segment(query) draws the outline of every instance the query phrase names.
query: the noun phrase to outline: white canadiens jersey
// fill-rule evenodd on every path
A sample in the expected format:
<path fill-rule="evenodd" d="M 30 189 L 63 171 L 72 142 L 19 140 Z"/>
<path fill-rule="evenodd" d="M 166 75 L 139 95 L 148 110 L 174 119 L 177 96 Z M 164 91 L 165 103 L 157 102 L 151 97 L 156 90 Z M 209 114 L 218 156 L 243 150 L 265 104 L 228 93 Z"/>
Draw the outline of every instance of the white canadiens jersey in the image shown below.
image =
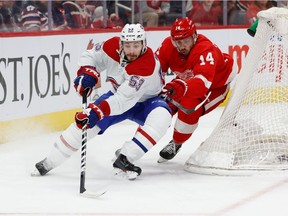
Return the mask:
<path fill-rule="evenodd" d="M 116 115 L 121 114 L 133 107 L 138 102 L 142 102 L 150 98 L 157 96 L 161 92 L 164 82 L 160 65 L 160 63 L 154 54 L 151 48 L 147 47 L 147 51 L 137 59 L 131 62 L 126 62 L 119 56 L 120 48 L 120 37 L 114 37 L 109 39 L 103 43 L 95 44 L 90 43 L 88 46 L 86 51 L 82 53 L 79 62 L 79 66 L 94 66 L 100 73 L 106 69 L 107 80 L 111 82 L 115 91 L 113 96 L 109 97 L 106 101 L 109 105 L 110 111 L 110 115 Z"/>

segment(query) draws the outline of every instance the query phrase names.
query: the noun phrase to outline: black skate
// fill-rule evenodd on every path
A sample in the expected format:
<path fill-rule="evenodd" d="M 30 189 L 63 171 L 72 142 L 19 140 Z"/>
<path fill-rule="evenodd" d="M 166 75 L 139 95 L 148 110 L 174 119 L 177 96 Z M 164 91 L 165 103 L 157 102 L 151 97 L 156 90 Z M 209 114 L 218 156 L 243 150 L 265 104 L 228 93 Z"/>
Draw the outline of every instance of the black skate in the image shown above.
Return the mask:
<path fill-rule="evenodd" d="M 39 176 L 39 175 L 43 176 L 47 174 L 52 168 L 53 167 L 49 165 L 46 157 L 45 159 L 44 159 L 41 161 L 35 164 L 36 170 L 35 168 L 34 172 L 31 173 L 32 176 Z"/>
<path fill-rule="evenodd" d="M 122 154 L 121 153 L 113 164 L 114 169 L 115 167 L 116 172 L 115 174 L 120 176 L 124 176 L 128 178 L 130 180 L 135 180 L 137 176 L 139 176 L 140 175 L 142 171 L 141 168 L 136 166 L 129 162 L 126 156 Z"/>
<path fill-rule="evenodd" d="M 179 151 L 182 146 L 180 143 L 180 145 L 176 145 L 173 141 L 172 139 L 160 152 L 160 154 L 159 152 L 160 158 L 158 159 L 158 163 L 167 162 L 165 161 L 170 160 L 174 158 Z"/>

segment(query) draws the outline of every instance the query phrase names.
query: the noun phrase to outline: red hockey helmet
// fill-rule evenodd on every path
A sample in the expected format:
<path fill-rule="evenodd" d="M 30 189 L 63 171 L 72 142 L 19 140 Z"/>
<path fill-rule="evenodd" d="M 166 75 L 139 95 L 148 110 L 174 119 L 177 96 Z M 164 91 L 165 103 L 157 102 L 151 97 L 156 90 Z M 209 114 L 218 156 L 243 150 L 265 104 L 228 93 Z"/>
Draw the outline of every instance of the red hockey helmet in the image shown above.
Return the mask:
<path fill-rule="evenodd" d="M 196 33 L 196 27 L 193 21 L 187 17 L 183 18 L 180 18 L 176 19 L 172 26 L 171 31 L 171 36 L 173 40 L 181 40 L 187 38 L 191 36 L 195 33 Z"/>

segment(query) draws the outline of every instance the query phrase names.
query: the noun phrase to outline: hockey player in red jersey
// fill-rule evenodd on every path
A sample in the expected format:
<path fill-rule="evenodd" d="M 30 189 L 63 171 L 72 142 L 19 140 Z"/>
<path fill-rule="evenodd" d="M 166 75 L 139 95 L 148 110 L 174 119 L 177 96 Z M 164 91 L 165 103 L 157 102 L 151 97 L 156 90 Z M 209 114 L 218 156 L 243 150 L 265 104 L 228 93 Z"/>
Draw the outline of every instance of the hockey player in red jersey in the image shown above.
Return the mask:
<path fill-rule="evenodd" d="M 144 28 L 139 24 L 126 24 L 121 32 L 120 37 L 114 37 L 102 43 L 94 44 L 92 42 L 88 45 L 88 49 L 82 53 L 79 62 L 80 67 L 77 73 L 77 76 L 74 82 L 76 90 L 81 96 L 86 89 L 90 89 L 89 94 L 99 84 L 101 71 L 106 70 L 107 79 L 111 82 L 113 89 L 99 97 L 97 100 L 90 103 L 86 112 L 77 112 L 75 116 L 75 122 L 70 125 L 60 136 L 55 142 L 51 151 L 45 159 L 35 164 L 36 168 L 32 175 L 44 175 L 52 169 L 58 166 L 80 148 L 81 142 L 81 130 L 83 121 L 88 121 L 88 140 L 100 134 L 104 133 L 107 128 L 111 126 L 127 119 L 136 122 L 139 126 L 133 138 L 123 144 L 117 158 L 113 164 L 117 174 L 124 174 L 129 179 L 134 179 L 141 174 L 141 168 L 134 165 L 133 162 L 139 159 L 161 139 L 170 125 L 171 121 L 171 115 L 170 108 L 164 100 L 158 96 L 161 92 L 164 83 L 161 71 L 160 63 L 154 54 L 151 48 L 146 45 L 146 38 Z"/>
<path fill-rule="evenodd" d="M 171 36 L 166 38 L 156 52 L 161 64 L 163 72 L 167 72 L 169 68 L 176 74 L 176 78 L 165 85 L 162 95 L 179 103 L 184 107 L 188 109 L 194 108 L 208 97 L 204 104 L 198 109 L 190 114 L 187 114 L 169 102 L 168 103 L 172 110 L 173 114 L 178 112 L 178 116 L 175 123 L 174 128 L 173 139 L 160 152 L 160 158 L 157 162 L 163 162 L 172 159 L 178 152 L 184 142 L 188 140 L 196 129 L 198 125 L 199 118 L 204 115 L 215 109 L 218 105 L 224 101 L 229 90 L 229 85 L 235 75 L 232 72 L 233 60 L 228 54 L 222 53 L 220 49 L 204 35 L 197 33 L 195 25 L 188 17 L 178 19 L 174 22 L 171 31 Z"/>

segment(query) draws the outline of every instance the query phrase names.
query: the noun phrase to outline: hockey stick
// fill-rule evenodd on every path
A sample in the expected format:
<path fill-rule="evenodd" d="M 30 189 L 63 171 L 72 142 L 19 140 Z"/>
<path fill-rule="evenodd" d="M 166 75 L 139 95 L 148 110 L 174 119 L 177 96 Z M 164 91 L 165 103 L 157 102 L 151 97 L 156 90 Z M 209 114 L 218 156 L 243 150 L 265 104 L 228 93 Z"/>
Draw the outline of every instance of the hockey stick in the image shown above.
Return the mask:
<path fill-rule="evenodd" d="M 168 102 L 172 103 L 174 105 L 179 109 L 185 113 L 186 114 L 190 114 L 192 113 L 201 107 L 208 99 L 211 93 L 212 92 L 209 92 L 204 100 L 199 104 L 195 107 L 190 109 L 188 109 L 183 106 L 179 103 L 171 98 L 167 96 L 164 97 L 164 99 Z"/>
<path fill-rule="evenodd" d="M 87 191 L 85 187 L 86 168 L 86 154 L 87 146 L 86 148 L 87 142 L 87 121 L 84 121 L 82 125 L 82 136 L 81 155 L 81 165 L 80 184 L 80 195 L 85 197 L 92 198 L 96 198 L 104 194 L 106 191 L 101 192 L 97 192 Z M 82 101 L 82 111 L 85 112 L 87 108 L 87 95 L 89 91 L 89 88 L 88 88 L 83 92 Z"/>

